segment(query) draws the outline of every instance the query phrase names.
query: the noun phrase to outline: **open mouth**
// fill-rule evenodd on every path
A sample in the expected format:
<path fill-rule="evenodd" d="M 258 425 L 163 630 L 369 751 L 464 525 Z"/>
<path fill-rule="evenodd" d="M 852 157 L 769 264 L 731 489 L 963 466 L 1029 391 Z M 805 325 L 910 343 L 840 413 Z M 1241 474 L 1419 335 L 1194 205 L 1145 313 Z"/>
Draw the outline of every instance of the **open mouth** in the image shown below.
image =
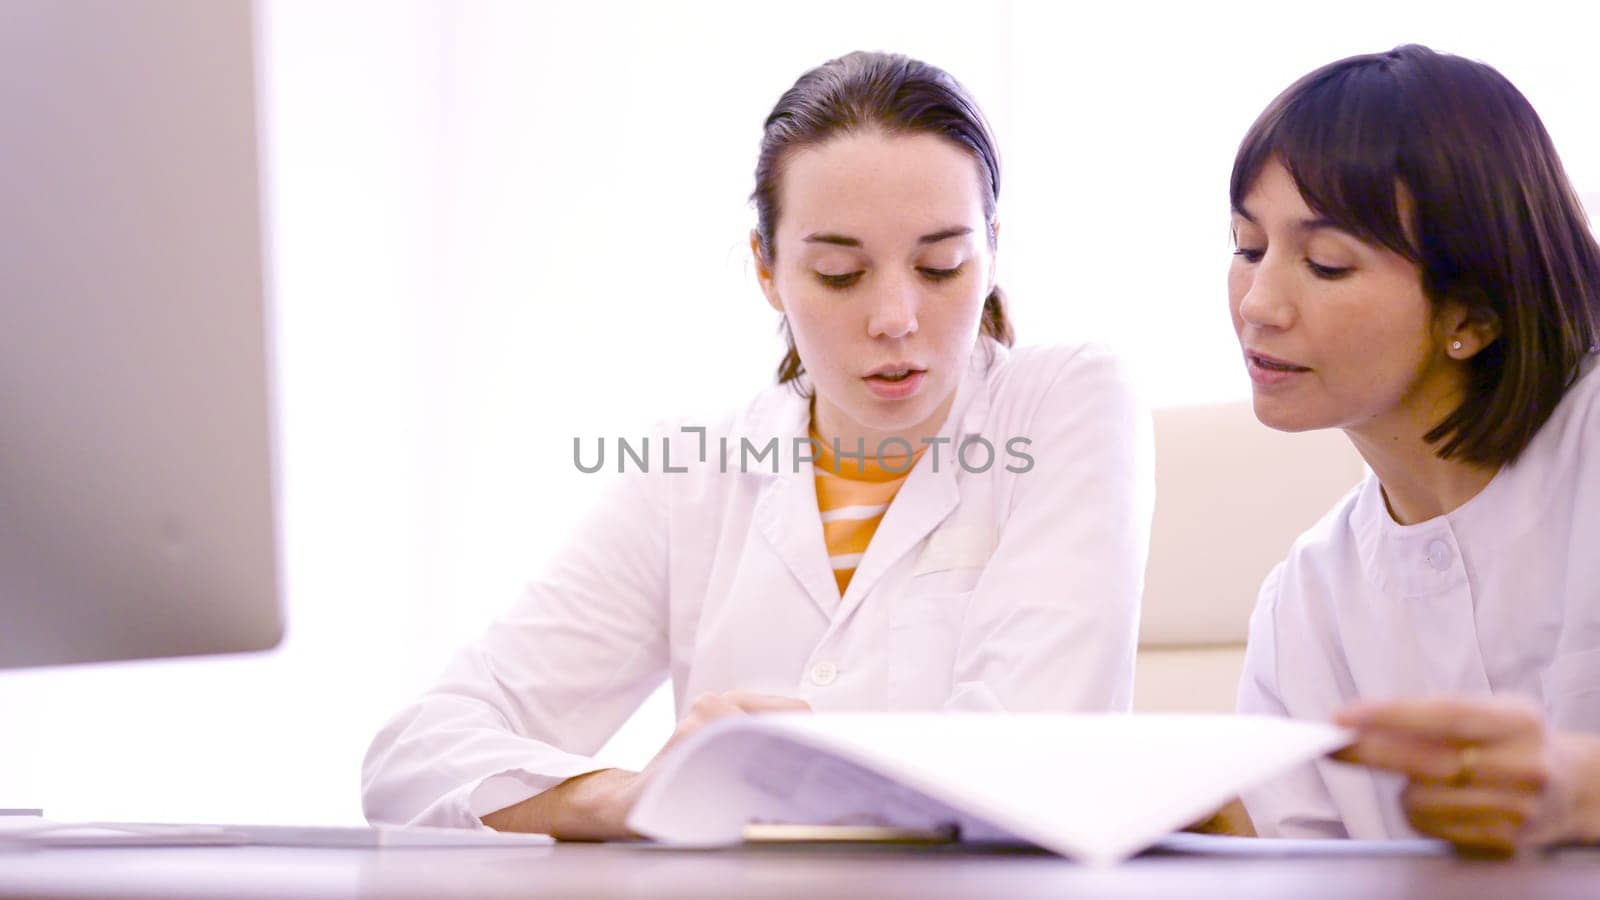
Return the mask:
<path fill-rule="evenodd" d="M 1303 372 L 1309 372 L 1309 368 L 1251 353 L 1248 357 L 1251 364 L 1267 371 L 1288 373 Z"/>
<path fill-rule="evenodd" d="M 863 380 L 870 391 L 878 397 L 885 400 L 902 400 L 916 394 L 920 390 L 928 371 L 906 362 L 897 362 L 879 368 L 866 376 Z"/>

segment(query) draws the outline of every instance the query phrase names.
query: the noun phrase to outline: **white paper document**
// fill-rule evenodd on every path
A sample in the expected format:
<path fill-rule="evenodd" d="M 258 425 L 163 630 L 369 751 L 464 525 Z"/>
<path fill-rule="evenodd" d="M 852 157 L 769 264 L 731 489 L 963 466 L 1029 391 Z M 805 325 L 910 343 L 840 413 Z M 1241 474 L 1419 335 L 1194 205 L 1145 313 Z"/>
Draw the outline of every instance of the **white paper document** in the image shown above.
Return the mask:
<path fill-rule="evenodd" d="M 962 841 L 1022 841 L 1092 864 L 1113 863 L 1206 816 L 1254 784 L 1350 743 L 1353 733 L 1329 725 L 1258 716 L 1138 715 L 804 714 L 743 716 L 715 722 L 674 749 L 641 795 L 627 823 L 635 832 L 665 843 L 700 846 L 736 845 L 751 824 L 867 825 L 935 832 L 953 826 Z"/>
<path fill-rule="evenodd" d="M 218 826 L 100 822 L 61 822 L 38 817 L 0 817 L 0 851 L 8 850 L 65 846 L 189 846 L 236 845 L 244 842 L 240 836 L 229 834 Z"/>
<path fill-rule="evenodd" d="M 195 846 L 273 846 L 398 848 L 405 847 L 520 847 L 552 844 L 552 839 L 546 835 L 514 834 L 483 830 L 427 827 L 352 827 L 85 822 L 61 822 L 36 817 L 0 819 L 0 850 L 46 847 Z"/>
<path fill-rule="evenodd" d="M 1189 833 L 1180 833 L 1165 836 L 1153 846 L 1157 850 L 1173 854 L 1246 858 L 1369 857 L 1451 856 L 1453 852 L 1450 843 L 1428 839 L 1300 839 L 1240 837 Z"/>

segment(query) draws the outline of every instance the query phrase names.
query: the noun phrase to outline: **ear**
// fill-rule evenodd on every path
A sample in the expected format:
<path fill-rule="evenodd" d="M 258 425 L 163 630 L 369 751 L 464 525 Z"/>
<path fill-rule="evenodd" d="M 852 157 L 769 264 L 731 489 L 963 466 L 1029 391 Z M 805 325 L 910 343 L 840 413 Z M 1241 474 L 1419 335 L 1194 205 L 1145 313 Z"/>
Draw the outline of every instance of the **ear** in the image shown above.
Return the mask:
<path fill-rule="evenodd" d="M 770 306 L 781 313 L 785 311 L 781 299 L 778 294 L 772 271 L 762 252 L 760 236 L 757 230 L 752 229 L 750 233 L 750 244 L 755 270 L 760 287 Z"/>
<path fill-rule="evenodd" d="M 1463 361 L 1470 359 L 1499 338 L 1501 330 L 1499 318 L 1484 305 L 1469 306 L 1458 301 L 1450 301 L 1441 309 L 1440 330 L 1443 337 L 1445 354 L 1454 360 Z"/>

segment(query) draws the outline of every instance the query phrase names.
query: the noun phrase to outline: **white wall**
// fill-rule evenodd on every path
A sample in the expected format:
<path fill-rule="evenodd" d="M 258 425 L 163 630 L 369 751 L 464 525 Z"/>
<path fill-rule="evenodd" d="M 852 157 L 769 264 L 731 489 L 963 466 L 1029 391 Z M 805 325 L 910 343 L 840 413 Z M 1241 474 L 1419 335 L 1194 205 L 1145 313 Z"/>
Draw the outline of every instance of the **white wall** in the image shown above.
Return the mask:
<path fill-rule="evenodd" d="M 453 649 L 505 605 L 602 482 L 571 467 L 572 437 L 634 435 L 655 418 L 728 408 L 767 381 L 781 349 L 747 267 L 750 180 L 761 118 L 802 69 L 855 47 L 898 49 L 947 67 L 971 87 L 994 121 L 1005 158 L 1001 269 L 1024 343 L 1095 337 L 1113 341 L 1137 363 L 1158 404 L 1244 396 L 1224 309 L 1228 169 L 1236 142 L 1260 107 L 1297 75 L 1341 55 L 1417 40 L 1491 61 L 1515 81 L 1540 110 L 1581 190 L 1600 193 L 1600 127 L 1590 113 L 1599 77 L 1564 7 L 1427 4 L 1354 4 L 1273 12 L 1230 4 L 1125 4 L 1090 10 L 1048 3 L 820 2 L 797 7 L 743 4 L 278 3 L 265 6 L 271 196 L 278 299 L 289 639 L 264 657 L 0 673 L 0 806 L 36 803 L 58 817 L 335 823 L 358 820 L 357 769 L 367 739 L 385 716 L 428 683 Z M 614 750 L 621 761 L 645 756 L 671 718 L 661 701 Z"/>

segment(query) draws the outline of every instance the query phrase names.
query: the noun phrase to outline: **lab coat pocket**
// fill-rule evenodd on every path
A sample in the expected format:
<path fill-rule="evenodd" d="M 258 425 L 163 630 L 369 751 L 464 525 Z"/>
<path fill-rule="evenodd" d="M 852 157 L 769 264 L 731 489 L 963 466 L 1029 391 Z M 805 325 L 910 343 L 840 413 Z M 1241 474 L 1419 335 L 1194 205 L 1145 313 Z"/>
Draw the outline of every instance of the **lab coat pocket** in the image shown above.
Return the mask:
<path fill-rule="evenodd" d="M 951 689 L 962 624 L 971 590 L 915 591 L 919 579 L 912 579 L 913 588 L 894 600 L 889 623 L 891 688 L 892 702 L 901 709 L 934 709 L 944 702 Z M 941 574 L 954 576 L 961 570 Z"/>
<path fill-rule="evenodd" d="M 988 562 L 997 544 L 997 536 L 991 527 L 969 526 L 944 526 L 930 535 L 918 556 L 912 572 L 914 581 L 933 574 L 956 570 L 969 570 L 975 576 Z"/>
<path fill-rule="evenodd" d="M 932 534 L 917 556 L 907 588 L 906 599 L 897 610 L 917 617 L 922 609 L 942 610 L 942 606 L 931 605 L 919 599 L 939 595 L 971 592 L 993 553 L 996 541 L 993 529 L 982 527 L 943 527 Z"/>
<path fill-rule="evenodd" d="M 970 597 L 996 546 L 994 529 L 982 526 L 946 525 L 933 533 L 917 556 L 905 588 L 892 600 L 889 613 L 890 691 L 893 704 L 902 709 L 938 709 L 950 694 L 961 631 Z"/>
<path fill-rule="evenodd" d="M 1552 725 L 1561 729 L 1600 733 L 1600 647 L 1558 656 L 1544 673 L 1542 679 L 1545 706 Z"/>

